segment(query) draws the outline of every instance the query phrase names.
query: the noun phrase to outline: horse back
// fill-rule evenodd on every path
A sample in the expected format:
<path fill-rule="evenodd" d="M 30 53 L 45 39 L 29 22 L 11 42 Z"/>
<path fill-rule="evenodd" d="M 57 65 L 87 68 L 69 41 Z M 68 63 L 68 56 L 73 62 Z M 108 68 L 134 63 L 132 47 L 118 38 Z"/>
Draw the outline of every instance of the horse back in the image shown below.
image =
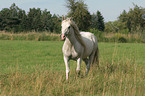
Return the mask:
<path fill-rule="evenodd" d="M 81 35 L 86 47 L 85 51 L 85 55 L 89 56 L 96 48 L 97 46 L 97 40 L 96 42 L 97 39 L 95 35 L 89 32 L 80 32 Z"/>

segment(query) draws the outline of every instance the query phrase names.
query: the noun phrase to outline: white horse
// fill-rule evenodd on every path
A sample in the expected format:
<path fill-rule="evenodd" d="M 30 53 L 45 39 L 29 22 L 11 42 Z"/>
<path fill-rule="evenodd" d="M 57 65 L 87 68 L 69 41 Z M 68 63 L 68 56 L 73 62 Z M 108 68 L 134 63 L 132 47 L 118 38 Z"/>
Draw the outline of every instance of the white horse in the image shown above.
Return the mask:
<path fill-rule="evenodd" d="M 77 26 L 73 20 L 70 19 L 72 18 L 68 18 L 68 19 L 62 21 L 61 28 L 62 26 L 61 30 L 62 32 L 61 36 L 61 40 L 65 40 L 64 44 L 63 45 L 62 51 L 63 51 L 64 60 L 66 68 L 66 80 L 68 80 L 69 70 L 70 72 L 69 67 L 69 60 L 77 60 L 77 67 L 76 72 L 77 70 L 78 74 L 80 73 L 81 61 L 83 60 L 86 64 L 86 76 L 88 73 L 90 68 L 90 64 L 92 64 L 100 61 L 97 60 L 99 60 L 98 58 L 99 52 L 98 47 L 97 40 L 96 36 L 93 36 L 95 35 L 89 32 L 79 32 L 79 30 Z"/>

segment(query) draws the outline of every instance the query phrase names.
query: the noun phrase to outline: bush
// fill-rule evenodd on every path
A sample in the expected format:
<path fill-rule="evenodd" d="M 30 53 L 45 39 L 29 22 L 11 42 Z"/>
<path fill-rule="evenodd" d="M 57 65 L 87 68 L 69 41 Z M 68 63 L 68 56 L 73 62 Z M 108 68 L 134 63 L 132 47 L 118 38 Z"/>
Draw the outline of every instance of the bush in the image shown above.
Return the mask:
<path fill-rule="evenodd" d="M 0 37 L 1 40 L 10 40 L 11 36 L 10 38 L 10 35 L 6 34 L 1 34 Z"/>
<path fill-rule="evenodd" d="M 44 41 L 48 40 L 49 37 L 45 35 L 47 34 L 43 33 L 41 34 L 40 35 L 38 41 Z"/>
<path fill-rule="evenodd" d="M 103 32 L 98 30 L 94 28 L 89 30 L 89 31 L 95 35 L 97 37 L 98 41 L 103 41 L 105 39 L 103 35 Z"/>
<path fill-rule="evenodd" d="M 33 34 L 28 34 L 27 36 L 27 40 L 35 40 L 36 35 L 35 37 L 35 35 L 37 34 L 31 33 Z"/>
<path fill-rule="evenodd" d="M 122 43 L 126 43 L 128 41 L 123 37 L 119 37 L 118 42 Z"/>

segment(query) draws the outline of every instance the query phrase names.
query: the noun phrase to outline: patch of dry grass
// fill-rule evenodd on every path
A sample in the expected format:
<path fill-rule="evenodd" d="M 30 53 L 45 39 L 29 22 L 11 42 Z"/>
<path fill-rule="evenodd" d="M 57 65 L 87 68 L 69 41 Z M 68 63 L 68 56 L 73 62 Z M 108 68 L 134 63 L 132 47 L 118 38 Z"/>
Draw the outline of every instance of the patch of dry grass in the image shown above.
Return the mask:
<path fill-rule="evenodd" d="M 143 96 L 144 94 L 144 81 L 143 83 L 144 74 L 143 67 L 139 66 L 136 65 L 134 60 L 130 59 L 128 60 L 115 62 L 115 61 L 110 64 L 109 62 L 101 62 L 100 67 L 91 68 L 91 69 L 88 76 L 84 77 L 81 78 L 76 75 L 75 71 L 71 71 L 69 81 L 65 81 L 65 71 L 55 71 L 43 70 L 39 69 L 39 66 L 37 66 L 34 72 L 30 73 L 24 73 L 17 71 L 13 73 L 5 74 L 1 75 L 1 81 L 0 79 L 1 85 L 1 95 L 4 96 L 17 96 L 15 95 L 24 96 L 54 96 L 52 95 L 59 96 L 73 95 L 74 96 L 79 95 L 86 96 L 90 95 L 107 96 L 118 95 L 123 96 L 121 95 L 127 96 L 125 95 L 134 96 Z"/>
<path fill-rule="evenodd" d="M 41 33 L 37 32 L 33 32 L 23 33 L 17 33 L 19 34 L 12 33 L 0 32 L 0 39 L 3 40 L 28 40 L 43 41 L 60 41 L 59 36 L 60 38 L 60 34 L 51 33 L 45 32 L 39 32 Z"/>

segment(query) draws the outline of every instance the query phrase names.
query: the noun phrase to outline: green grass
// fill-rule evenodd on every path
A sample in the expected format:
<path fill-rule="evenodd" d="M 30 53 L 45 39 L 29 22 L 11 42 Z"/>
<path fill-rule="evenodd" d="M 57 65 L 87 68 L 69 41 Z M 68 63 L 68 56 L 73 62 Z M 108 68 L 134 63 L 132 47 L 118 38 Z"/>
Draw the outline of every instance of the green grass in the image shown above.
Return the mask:
<path fill-rule="evenodd" d="M 99 43 L 100 58 L 100 66 L 98 67 L 91 68 L 90 72 L 89 72 L 88 76 L 81 78 L 77 76 L 75 71 L 76 69 L 76 62 L 72 61 L 70 63 L 70 72 L 69 78 L 70 77 L 69 83 L 65 81 L 65 65 L 63 60 L 62 49 L 63 42 L 57 41 L 14 41 L 0 40 L 0 89 L 1 87 L 0 94 L 2 96 L 49 96 L 59 96 L 63 95 L 64 96 L 68 95 L 79 96 L 77 95 L 88 96 L 92 95 L 100 96 L 104 95 L 105 96 L 127 96 L 125 95 L 134 96 L 143 96 L 145 87 L 144 88 L 145 70 L 144 72 L 145 64 L 145 55 L 144 53 L 145 45 L 141 43 L 140 44 L 136 43 Z M 82 63 L 82 75 L 84 75 L 85 69 L 85 65 L 86 64 Z"/>

